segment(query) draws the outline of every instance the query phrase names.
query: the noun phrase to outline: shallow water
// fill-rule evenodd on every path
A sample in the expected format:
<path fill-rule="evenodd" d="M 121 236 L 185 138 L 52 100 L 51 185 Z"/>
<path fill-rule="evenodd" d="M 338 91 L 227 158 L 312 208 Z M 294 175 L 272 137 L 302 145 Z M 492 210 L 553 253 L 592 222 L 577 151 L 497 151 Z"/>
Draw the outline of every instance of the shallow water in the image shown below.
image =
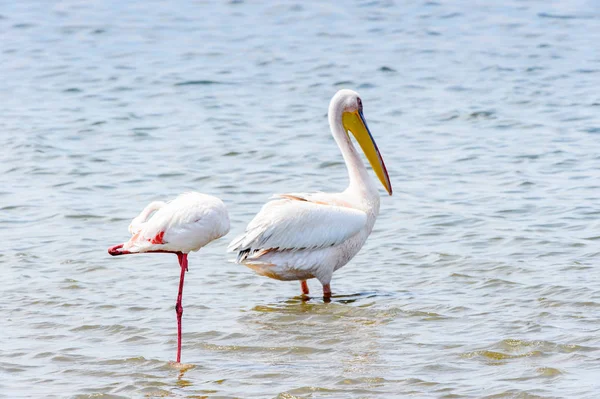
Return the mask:
<path fill-rule="evenodd" d="M 508 1 L 501 5 L 454 2 L 361 2 L 339 6 L 308 2 L 280 5 L 234 2 L 226 4 L 137 2 L 4 2 L 0 7 L 0 91 L 3 105 L 0 117 L 0 213 L 2 285 L 0 299 L 0 397 L 97 398 L 159 397 L 264 398 L 595 398 L 600 387 L 600 273 L 597 264 L 600 235 L 600 99 L 599 6 L 593 1 Z M 328 132 L 326 113 L 329 98 L 342 86 L 360 91 L 369 125 L 385 159 L 395 191 L 393 197 L 383 196 L 381 213 L 371 237 L 356 259 L 333 276 L 334 301 L 300 300 L 298 283 L 273 281 L 227 261 L 223 251 L 273 192 L 342 190 L 348 179 L 338 150 Z M 105 248 L 126 239 L 128 222 L 150 200 L 167 199 L 189 189 L 219 195 L 231 209 L 231 235 L 191 255 L 184 295 L 183 362 L 194 366 L 181 370 L 171 366 L 176 346 L 175 300 L 179 275 L 175 255 L 157 255 L 111 258 Z M 312 291 L 319 293 L 319 283 L 310 281 Z"/>

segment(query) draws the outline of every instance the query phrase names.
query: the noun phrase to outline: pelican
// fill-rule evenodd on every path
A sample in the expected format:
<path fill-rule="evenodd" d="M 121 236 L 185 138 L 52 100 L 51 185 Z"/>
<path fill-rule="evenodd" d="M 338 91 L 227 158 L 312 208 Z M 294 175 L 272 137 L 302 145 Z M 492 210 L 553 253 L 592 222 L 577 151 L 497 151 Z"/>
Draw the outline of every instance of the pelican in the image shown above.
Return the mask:
<path fill-rule="evenodd" d="M 177 325 L 178 337 L 176 362 L 180 365 L 181 357 L 181 320 L 183 311 L 182 302 L 182 296 L 185 273 L 188 269 L 188 252 L 197 251 L 208 243 L 225 235 L 229 232 L 230 224 L 227 211 L 222 201 L 216 197 L 195 192 L 180 194 L 176 199 L 168 203 L 157 201 L 151 203 L 130 223 L 129 230 L 132 236 L 127 242 L 109 248 L 108 253 L 112 256 L 141 253 L 173 253 L 177 255 L 181 270 L 178 295 L 176 305 Z"/>
<path fill-rule="evenodd" d="M 349 90 L 340 90 L 333 97 L 329 106 L 328 116 L 331 132 L 343 156 L 349 174 L 349 186 L 341 193 L 297 193 L 279 194 L 272 197 L 248 225 L 244 233 L 232 241 L 227 250 L 237 253 L 236 263 L 245 265 L 261 275 L 284 281 L 300 280 L 303 295 L 309 295 L 309 290 L 306 280 L 316 278 L 323 285 L 323 297 L 331 297 L 331 281 L 333 273 L 346 264 L 358 253 L 370 234 L 379 212 L 380 200 L 378 191 L 351 140 L 348 132 L 352 133 L 386 191 L 392 196 L 391 183 L 382 157 L 364 118 L 362 101 L 356 92 Z"/>

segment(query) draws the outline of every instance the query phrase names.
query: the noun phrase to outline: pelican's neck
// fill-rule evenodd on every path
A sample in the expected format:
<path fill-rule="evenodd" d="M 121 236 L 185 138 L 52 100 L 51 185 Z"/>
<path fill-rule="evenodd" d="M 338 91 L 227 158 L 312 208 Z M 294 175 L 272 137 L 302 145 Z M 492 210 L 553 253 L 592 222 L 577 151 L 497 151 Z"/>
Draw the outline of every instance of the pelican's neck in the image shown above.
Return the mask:
<path fill-rule="evenodd" d="M 375 185 L 370 177 L 366 168 L 343 125 L 342 121 L 343 105 L 333 100 L 330 105 L 328 117 L 332 134 L 341 151 L 348 171 L 349 179 L 349 185 L 345 192 L 356 195 L 367 212 L 372 211 L 377 215 L 379 210 L 379 194 Z"/>

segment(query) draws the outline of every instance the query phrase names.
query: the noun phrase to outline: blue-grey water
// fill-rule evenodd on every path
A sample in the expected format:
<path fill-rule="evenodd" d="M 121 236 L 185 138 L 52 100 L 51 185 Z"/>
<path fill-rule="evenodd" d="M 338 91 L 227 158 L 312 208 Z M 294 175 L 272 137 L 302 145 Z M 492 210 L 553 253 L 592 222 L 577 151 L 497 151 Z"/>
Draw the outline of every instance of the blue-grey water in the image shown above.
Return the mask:
<path fill-rule="evenodd" d="M 4 398 L 456 398 L 597 398 L 600 391 L 600 56 L 600 5 L 594 1 L 507 1 L 502 2 L 432 1 L 299 2 L 17 1 L 0 3 L 0 270 L 0 396 Z M 303 303 L 298 283 L 272 281 L 230 261 L 224 250 L 273 192 L 342 190 L 347 183 L 345 167 L 328 129 L 326 114 L 329 99 L 341 87 L 359 91 L 370 127 L 386 162 L 395 192 L 391 198 L 382 193 L 381 213 L 371 237 L 357 257 L 334 275 L 331 304 L 317 296 Z M 179 273 L 176 256 L 159 254 L 111 258 L 105 248 L 127 239 L 128 222 L 151 200 L 168 199 L 190 189 L 221 196 L 231 212 L 232 232 L 191 256 L 184 294 L 183 361 L 193 367 L 181 371 L 169 364 L 175 358 L 176 334 L 175 303 Z M 319 283 L 310 280 L 311 291 L 319 293 Z"/>

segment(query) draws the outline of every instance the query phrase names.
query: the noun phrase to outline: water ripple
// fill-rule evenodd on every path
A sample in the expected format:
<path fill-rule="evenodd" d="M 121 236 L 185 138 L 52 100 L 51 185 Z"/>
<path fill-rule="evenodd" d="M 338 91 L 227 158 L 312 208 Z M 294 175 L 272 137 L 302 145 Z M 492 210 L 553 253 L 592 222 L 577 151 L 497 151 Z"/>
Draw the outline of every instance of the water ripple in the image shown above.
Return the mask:
<path fill-rule="evenodd" d="M 403 397 L 488 398 L 595 398 L 598 392 L 600 280 L 597 244 L 600 238 L 598 83 L 598 57 L 589 44 L 600 41 L 597 10 L 568 2 L 510 1 L 498 5 L 473 3 L 468 7 L 434 1 L 398 5 L 391 1 L 369 1 L 342 6 L 317 2 L 279 5 L 237 1 L 216 4 L 137 2 L 60 2 L 47 9 L 24 1 L 5 6 L 0 16 L 3 110 L 1 117 L 0 225 L 3 229 L 0 355 L 1 397 L 96 398 L 163 397 L 326 398 Z M 326 110 L 332 94 L 343 86 L 361 91 L 368 123 L 386 162 L 396 193 L 382 198 L 380 215 L 371 237 L 359 255 L 334 277 L 332 301 L 322 301 L 318 282 L 310 281 L 311 298 L 300 298 L 298 284 L 268 280 L 226 260 L 225 247 L 274 192 L 342 190 L 348 179 L 340 154 L 327 130 Z M 176 258 L 168 255 L 109 258 L 105 248 L 126 239 L 128 222 L 147 202 L 169 198 L 189 189 L 220 195 L 231 210 L 232 234 L 191 256 L 184 298 L 183 367 L 175 367 L 176 325 L 174 306 L 178 281 Z"/>

